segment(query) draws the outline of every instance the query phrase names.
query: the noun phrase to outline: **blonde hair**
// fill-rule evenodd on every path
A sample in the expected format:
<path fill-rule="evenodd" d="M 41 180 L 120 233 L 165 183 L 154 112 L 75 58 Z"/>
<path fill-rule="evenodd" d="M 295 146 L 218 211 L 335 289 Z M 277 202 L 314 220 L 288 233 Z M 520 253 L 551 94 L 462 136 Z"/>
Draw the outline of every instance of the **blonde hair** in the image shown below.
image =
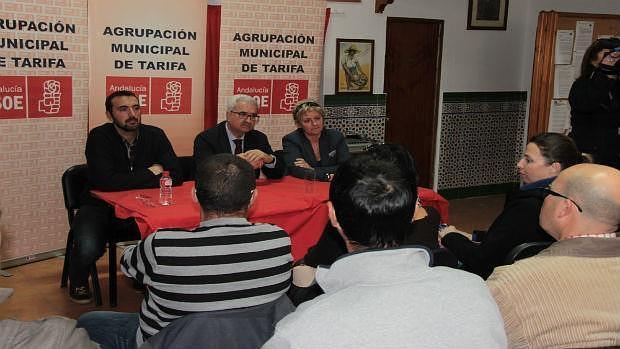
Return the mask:
<path fill-rule="evenodd" d="M 315 111 L 320 114 L 325 119 L 325 112 L 323 108 L 322 108 L 320 104 L 313 100 L 307 99 L 309 100 L 303 100 L 298 102 L 293 110 L 293 113 L 292 113 L 295 123 L 301 124 L 301 117 L 305 114 L 310 111 Z"/>

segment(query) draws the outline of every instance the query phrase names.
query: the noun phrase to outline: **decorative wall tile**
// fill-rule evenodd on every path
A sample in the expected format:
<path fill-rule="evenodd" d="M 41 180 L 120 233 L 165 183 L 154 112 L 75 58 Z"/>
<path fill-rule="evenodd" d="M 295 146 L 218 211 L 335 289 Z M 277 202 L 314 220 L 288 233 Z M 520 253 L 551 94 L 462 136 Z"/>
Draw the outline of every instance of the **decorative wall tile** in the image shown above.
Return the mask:
<path fill-rule="evenodd" d="M 488 93 L 444 93 L 439 154 L 438 189 L 466 188 L 517 182 L 516 164 L 523 151 L 525 134 L 526 92 L 496 92 Z"/>
<path fill-rule="evenodd" d="M 385 94 L 371 95 L 325 95 L 324 106 L 327 114 L 325 121 L 326 127 L 338 129 L 345 135 L 359 135 L 363 137 L 368 138 L 380 143 L 384 142 L 385 134 L 386 109 L 385 98 Z"/>

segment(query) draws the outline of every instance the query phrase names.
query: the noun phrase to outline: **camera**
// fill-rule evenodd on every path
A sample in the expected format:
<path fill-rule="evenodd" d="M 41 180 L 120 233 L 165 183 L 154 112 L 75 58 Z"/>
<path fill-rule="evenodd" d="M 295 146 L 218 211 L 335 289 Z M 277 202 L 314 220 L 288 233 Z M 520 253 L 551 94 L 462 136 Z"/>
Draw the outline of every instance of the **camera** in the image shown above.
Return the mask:
<path fill-rule="evenodd" d="M 598 40 L 602 48 L 610 51 L 606 52 L 603 57 L 607 56 L 612 52 L 620 52 L 620 38 L 611 37 L 613 38 L 607 38 Z M 620 59 L 615 62 L 614 66 L 601 63 L 598 68 L 600 72 L 606 75 L 620 75 Z"/>

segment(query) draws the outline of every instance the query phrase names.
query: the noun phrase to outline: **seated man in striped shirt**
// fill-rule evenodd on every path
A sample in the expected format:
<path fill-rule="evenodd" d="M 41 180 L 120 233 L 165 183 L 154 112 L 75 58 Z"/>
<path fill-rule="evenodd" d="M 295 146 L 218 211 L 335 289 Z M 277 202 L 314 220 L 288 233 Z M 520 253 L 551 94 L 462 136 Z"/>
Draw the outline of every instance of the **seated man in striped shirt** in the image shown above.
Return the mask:
<path fill-rule="evenodd" d="M 191 313 L 241 308 L 264 304 L 276 300 L 289 289 L 292 261 L 290 239 L 287 233 L 277 226 L 266 224 L 253 224 L 246 220 L 248 209 L 256 195 L 254 171 L 247 161 L 233 155 L 222 153 L 207 158 L 197 164 L 196 183 L 196 196 L 201 208 L 201 222 L 199 227 L 192 231 L 177 229 L 160 230 L 152 234 L 136 246 L 128 247 L 122 255 L 121 268 L 124 273 L 144 284 L 147 290 L 139 313 L 93 312 L 82 315 L 78 320 L 78 326 L 86 328 L 92 340 L 101 344 L 103 348 L 135 348 L 178 318 Z"/>

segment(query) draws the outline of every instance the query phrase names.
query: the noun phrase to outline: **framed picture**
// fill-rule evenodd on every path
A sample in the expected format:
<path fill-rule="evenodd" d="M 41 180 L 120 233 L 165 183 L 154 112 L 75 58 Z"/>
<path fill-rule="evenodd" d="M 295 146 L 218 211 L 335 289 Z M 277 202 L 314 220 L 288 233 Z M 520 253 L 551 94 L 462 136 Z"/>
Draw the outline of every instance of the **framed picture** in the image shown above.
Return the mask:
<path fill-rule="evenodd" d="M 358 39 L 337 39 L 336 42 L 337 47 L 336 52 L 336 75 L 335 90 L 336 94 L 349 93 L 372 93 L 373 74 L 374 62 L 374 40 Z"/>
<path fill-rule="evenodd" d="M 473 30 L 506 30 L 508 9 L 508 0 L 469 0 L 467 30 Z"/>

